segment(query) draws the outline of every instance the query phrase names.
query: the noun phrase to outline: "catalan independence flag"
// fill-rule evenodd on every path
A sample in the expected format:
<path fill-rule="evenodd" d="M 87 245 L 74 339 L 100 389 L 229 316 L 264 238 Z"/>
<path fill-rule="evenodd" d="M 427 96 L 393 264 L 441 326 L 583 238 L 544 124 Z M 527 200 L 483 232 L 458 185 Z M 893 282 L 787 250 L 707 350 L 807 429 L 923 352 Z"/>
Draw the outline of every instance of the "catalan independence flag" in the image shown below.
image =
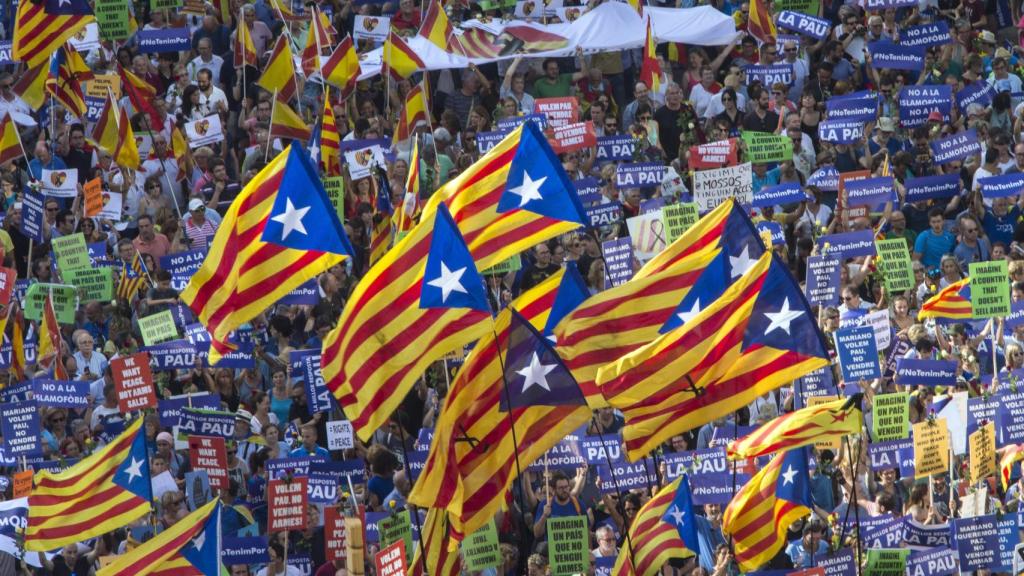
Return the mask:
<path fill-rule="evenodd" d="M 83 83 L 93 78 L 93 74 L 77 51 L 70 46 L 66 44 L 55 52 L 51 58 L 49 71 L 45 83 L 46 89 L 70 114 L 83 119 L 86 109 L 83 92 Z"/>
<path fill-rule="evenodd" d="M 490 315 L 467 317 L 459 311 L 421 308 L 420 299 L 434 216 L 440 203 L 446 203 L 479 269 L 486 269 L 539 243 L 582 226 L 585 216 L 568 178 L 539 128 L 528 122 L 507 135 L 498 145 L 432 196 L 424 206 L 421 221 L 374 265 L 356 286 L 337 325 L 323 343 L 322 370 L 326 382 L 362 438 L 368 438 L 398 406 L 426 368 L 447 353 L 481 337 L 490 330 Z"/>
<path fill-rule="evenodd" d="M 28 524 L 25 533 L 24 550 L 37 551 L 50 551 L 68 544 L 82 541 L 125 526 L 151 511 L 151 492 L 149 466 L 142 418 L 138 418 L 110 443 L 66 470 L 58 473 L 43 470 L 36 474 L 34 487 L 29 498 Z"/>
<path fill-rule="evenodd" d="M 64 42 L 90 23 L 95 22 L 92 9 L 87 0 L 26 0 L 18 3 L 12 47 L 12 59 L 23 62 L 31 69 L 44 63 L 61 48 Z"/>
<path fill-rule="evenodd" d="M 423 537 L 421 541 L 424 545 L 415 547 L 414 556 L 406 571 L 406 576 L 460 576 L 462 569 L 461 557 L 458 551 L 450 546 L 451 541 L 446 513 L 443 509 L 435 508 L 428 508 L 422 529 Z"/>
<path fill-rule="evenodd" d="M 136 250 L 129 267 L 128 263 L 122 262 L 122 266 L 121 275 L 116 288 L 116 298 L 126 300 L 130 302 L 138 293 L 149 286 L 148 279 L 148 271 L 139 253 Z"/>
<path fill-rule="evenodd" d="M 742 238 L 744 246 L 750 245 L 745 257 L 738 242 L 729 253 L 729 257 L 742 257 L 747 261 L 758 258 L 757 244 L 747 244 L 746 237 L 757 238 L 756 232 L 750 232 L 752 226 L 742 208 L 732 200 L 727 200 L 702 218 L 675 241 L 641 268 L 630 281 L 594 295 L 566 317 L 554 330 L 559 353 L 570 368 L 593 409 L 608 405 L 595 383 L 597 371 L 611 359 L 618 358 L 654 340 L 708 266 L 722 250 L 724 241 Z"/>
<path fill-rule="evenodd" d="M 846 399 L 840 399 L 825 403 L 807 407 L 775 418 L 748 435 L 730 442 L 727 447 L 727 457 L 736 460 L 761 456 L 774 453 L 781 450 L 788 450 L 822 441 L 859 433 L 863 425 L 863 413 L 859 406 L 860 396 Z"/>
<path fill-rule="evenodd" d="M 949 285 L 941 290 L 934 296 L 923 303 L 918 313 L 918 320 L 929 318 L 968 319 L 972 318 L 972 311 L 970 285 L 969 277 Z"/>
<path fill-rule="evenodd" d="M 353 249 L 305 149 L 293 144 L 275 158 L 249 182 L 232 203 L 218 229 L 209 254 L 182 293 L 182 298 L 192 309 L 211 335 L 210 364 L 214 365 L 223 355 L 235 347 L 227 342 L 229 334 L 301 284 L 351 256 Z"/>
<path fill-rule="evenodd" d="M 732 499 L 723 514 L 722 530 L 725 535 L 732 537 L 735 558 L 742 572 L 754 571 L 774 557 L 786 542 L 787 531 L 792 523 L 811 512 L 812 502 L 806 448 L 799 448 L 778 455 L 749 481 Z"/>
<path fill-rule="evenodd" d="M 1000 472 L 1000 478 L 1004 492 L 1008 488 L 1011 480 L 1014 464 L 1024 458 L 1024 444 L 1011 444 L 997 450 L 998 456 Z"/>
<path fill-rule="evenodd" d="M 630 459 L 635 461 L 672 436 L 700 426 L 749 404 L 757 397 L 829 364 L 829 354 L 802 291 L 784 264 L 766 252 L 750 270 L 725 291 L 720 298 L 677 328 L 599 370 L 597 382 L 610 405 L 623 411 L 626 422 L 622 437 Z"/>
<path fill-rule="evenodd" d="M 537 353 L 531 347 L 522 367 L 518 366 L 514 332 L 519 325 L 528 322 L 537 335 L 546 325 L 559 293 L 577 294 L 577 304 L 586 293 L 582 279 L 572 265 L 560 270 L 520 296 L 496 317 L 494 331 L 489 331 L 482 336 L 455 377 L 438 418 L 438 422 L 425 465 L 409 497 L 410 503 L 447 509 L 455 538 L 459 540 L 483 526 L 503 507 L 507 491 L 511 488 L 518 469 L 528 465 L 589 419 L 591 414 L 574 382 L 555 379 L 559 363 L 553 353 Z M 534 365 L 548 367 L 544 385 L 563 396 L 561 403 L 551 402 L 544 393 L 516 406 L 515 398 L 538 391 L 538 384 L 529 379 L 530 370 L 519 371 Z M 510 414 L 507 408 L 505 377 L 515 408 Z M 563 390 L 555 385 L 564 382 Z"/>
<path fill-rule="evenodd" d="M 109 564 L 97 571 L 96 576 L 148 576 L 152 574 L 164 576 L 220 576 L 220 553 L 221 549 L 220 520 L 222 507 L 219 499 L 213 499 L 149 540 L 125 554 L 117 557 Z"/>
<path fill-rule="evenodd" d="M 642 506 L 629 529 L 629 545 L 621 548 L 615 564 L 611 572 L 612 576 L 653 576 L 659 573 L 663 565 L 671 559 L 692 557 L 694 552 L 686 548 L 677 528 L 673 523 L 664 521 L 664 517 L 673 503 L 682 480 L 681 476 L 674 481 L 660 489 L 657 494 Z"/>

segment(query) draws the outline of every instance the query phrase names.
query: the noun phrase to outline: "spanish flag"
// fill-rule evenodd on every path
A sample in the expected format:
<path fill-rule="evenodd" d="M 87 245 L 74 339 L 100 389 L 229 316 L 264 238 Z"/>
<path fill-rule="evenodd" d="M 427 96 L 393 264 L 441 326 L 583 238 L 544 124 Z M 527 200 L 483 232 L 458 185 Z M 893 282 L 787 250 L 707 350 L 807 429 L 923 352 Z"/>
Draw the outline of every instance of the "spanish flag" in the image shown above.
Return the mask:
<path fill-rule="evenodd" d="M 418 55 L 413 51 L 403 39 L 392 30 L 389 34 L 383 46 L 383 65 L 395 80 L 401 80 L 409 77 L 418 70 L 423 69 L 425 65 Z"/>
<path fill-rule="evenodd" d="M 116 556 L 112 562 L 97 571 L 96 576 L 140 576 L 172 574 L 210 576 L 219 576 L 221 572 L 220 565 L 221 538 L 220 531 L 220 519 L 222 508 L 219 498 L 215 498 L 147 541 L 123 555 Z"/>
<path fill-rule="evenodd" d="M 278 98 L 286 102 L 291 100 L 297 90 L 293 54 L 291 50 L 287 35 L 280 35 L 276 41 L 270 57 L 257 83 L 261 87 L 269 92 L 276 93 Z"/>
<path fill-rule="evenodd" d="M 178 172 L 177 181 L 185 180 L 188 175 L 188 171 L 191 167 L 191 152 L 185 139 L 181 132 L 177 126 L 173 126 L 171 134 L 172 152 L 178 167 Z"/>
<path fill-rule="evenodd" d="M 38 344 L 37 356 L 39 365 L 48 368 L 53 365 L 54 380 L 67 380 L 68 378 L 62 355 L 63 341 L 52 300 L 52 295 L 48 294 L 45 300 L 39 325 Z"/>
<path fill-rule="evenodd" d="M 324 107 L 320 125 L 320 146 L 319 161 L 321 174 L 326 177 L 341 176 L 340 149 L 340 135 L 337 128 L 332 106 L 329 98 L 325 98 Z"/>
<path fill-rule="evenodd" d="M 418 34 L 443 50 L 447 52 L 451 52 L 448 41 L 453 33 L 453 28 L 449 20 L 442 4 L 439 0 L 430 0 L 420 28 Z"/>
<path fill-rule="evenodd" d="M 681 476 L 659 490 L 656 495 L 645 503 L 638 512 L 629 529 L 629 545 L 621 548 L 611 573 L 615 576 L 654 576 L 660 572 L 663 565 L 672 559 L 681 559 L 690 557 L 695 554 L 687 549 L 676 526 L 664 520 L 666 513 L 672 505 L 682 480 Z"/>
<path fill-rule="evenodd" d="M 37 109 L 41 108 L 46 99 L 45 92 L 45 85 L 49 69 L 48 63 L 44 63 L 25 71 L 17 79 L 12 89 L 17 94 L 33 109 Z"/>
<path fill-rule="evenodd" d="M 846 399 L 841 399 L 804 408 L 778 417 L 763 425 L 747 436 L 731 441 L 727 447 L 727 457 L 733 460 L 752 458 L 808 445 L 817 442 L 859 433 L 863 425 L 863 413 L 859 407 L 860 395 Z"/>
<path fill-rule="evenodd" d="M 427 124 L 429 120 L 429 108 L 427 102 L 427 95 L 422 85 L 417 85 L 409 91 L 395 127 L 395 142 L 404 142 L 412 136 L 414 130 L 421 124 Z"/>
<path fill-rule="evenodd" d="M 312 134 L 312 132 L 304 120 L 284 101 L 278 98 L 273 104 L 270 128 L 270 139 L 275 138 L 296 139 L 304 142 L 308 141 Z"/>
<path fill-rule="evenodd" d="M 103 110 L 92 132 L 92 139 L 97 146 L 111 155 L 116 164 L 128 168 L 135 169 L 139 167 L 140 159 L 133 131 L 126 110 L 119 108 L 111 93 L 109 93 Z"/>
<path fill-rule="evenodd" d="M 1000 473 L 1000 478 L 1004 491 L 1008 488 L 1012 475 L 1014 464 L 1018 461 L 1024 459 L 1024 444 L 1010 444 L 998 450 Z"/>
<path fill-rule="evenodd" d="M 970 319 L 973 315 L 971 300 L 970 278 L 967 277 L 944 288 L 922 305 L 918 313 L 918 320 L 929 318 Z"/>
<path fill-rule="evenodd" d="M 395 224 L 396 233 L 400 234 L 410 231 L 415 224 L 421 208 L 419 198 L 419 144 L 418 139 L 414 138 L 408 166 L 408 172 L 402 204 L 395 212 L 393 217 Z"/>
<path fill-rule="evenodd" d="M 415 547 L 414 556 L 406 571 L 407 576 L 460 576 L 462 569 L 461 557 L 457 549 L 453 548 L 450 544 L 449 525 L 446 512 L 442 509 L 432 507 L 427 510 L 425 519 L 422 529 L 423 536 L 421 540 L 422 546 Z"/>
<path fill-rule="evenodd" d="M 332 35 L 329 31 L 331 25 L 323 13 L 314 7 L 313 12 L 313 17 L 310 22 L 310 28 L 307 34 L 306 44 L 302 52 L 302 66 L 304 74 L 308 77 L 321 68 L 320 59 L 324 51 L 330 51 L 333 42 Z"/>
<path fill-rule="evenodd" d="M 748 30 L 751 35 L 758 39 L 763 43 L 774 44 L 777 33 L 776 27 L 772 15 L 768 10 L 765 0 L 750 0 L 749 5 L 749 11 Z"/>
<path fill-rule="evenodd" d="M 651 21 L 649 17 L 647 23 L 646 38 L 644 46 L 641 71 L 640 72 L 640 81 L 647 85 L 651 92 L 660 92 L 661 74 L 660 64 L 657 59 L 656 50 L 656 41 L 653 34 Z"/>
<path fill-rule="evenodd" d="M 23 156 L 23 150 L 17 126 L 14 121 L 11 114 L 7 114 L 0 123 L 0 165 L 17 159 Z"/>
<path fill-rule="evenodd" d="M 257 67 L 258 59 L 252 38 L 250 28 L 244 19 L 244 15 L 239 10 L 238 24 L 233 51 L 233 65 L 235 69 L 245 66 Z"/>
<path fill-rule="evenodd" d="M 355 49 L 351 36 L 347 35 L 324 62 L 321 71 L 322 76 L 326 82 L 341 89 L 343 100 L 354 90 L 361 70 L 358 55 Z"/>

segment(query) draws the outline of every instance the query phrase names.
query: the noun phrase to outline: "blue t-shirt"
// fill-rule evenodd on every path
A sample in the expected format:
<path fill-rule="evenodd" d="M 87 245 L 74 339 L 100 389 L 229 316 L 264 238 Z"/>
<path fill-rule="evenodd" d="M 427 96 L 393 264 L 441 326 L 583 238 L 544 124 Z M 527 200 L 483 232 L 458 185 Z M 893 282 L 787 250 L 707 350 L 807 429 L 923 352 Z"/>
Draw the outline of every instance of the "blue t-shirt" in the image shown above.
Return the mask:
<path fill-rule="evenodd" d="M 948 231 L 944 231 L 937 235 L 930 229 L 919 234 L 915 242 L 914 252 L 922 254 L 921 260 L 928 269 L 934 268 L 938 268 L 941 262 L 942 256 L 951 253 L 956 243 L 954 235 Z"/>
<path fill-rule="evenodd" d="M 990 210 L 986 210 L 985 214 L 982 221 L 982 226 L 986 235 L 992 243 L 1001 242 L 1008 248 L 1012 242 L 1015 228 L 1017 222 L 1021 216 L 1021 211 L 1015 204 L 1007 212 L 1004 216 L 997 216 Z"/>

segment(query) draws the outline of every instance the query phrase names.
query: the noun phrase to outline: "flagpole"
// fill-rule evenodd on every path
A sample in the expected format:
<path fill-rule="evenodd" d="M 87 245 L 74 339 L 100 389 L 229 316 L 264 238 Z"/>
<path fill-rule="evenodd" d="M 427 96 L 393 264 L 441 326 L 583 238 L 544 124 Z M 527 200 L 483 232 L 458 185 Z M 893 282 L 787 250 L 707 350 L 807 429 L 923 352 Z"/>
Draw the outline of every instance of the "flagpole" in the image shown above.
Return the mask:
<path fill-rule="evenodd" d="M 403 457 L 403 466 L 406 472 L 408 481 L 412 483 L 412 474 L 406 444 L 406 437 L 405 422 L 406 416 L 404 412 L 398 410 L 399 426 Z M 423 531 L 419 519 L 418 510 L 413 510 L 409 508 L 410 504 L 407 502 L 407 510 L 413 518 L 416 528 L 420 535 L 418 542 L 424 574 L 428 572 L 426 561 L 426 553 L 423 542 Z M 389 503 L 381 503 L 387 508 Z"/>
<path fill-rule="evenodd" d="M 319 27 L 320 23 L 319 16 L 319 9 L 314 5 L 313 10 L 313 18 L 310 32 L 314 34 L 317 47 L 316 64 L 317 70 L 320 74 L 324 98 L 326 103 L 328 96 L 328 88 L 326 80 L 323 75 L 322 68 L 322 64 L 321 60 L 323 56 L 323 49 L 320 40 Z"/>
<path fill-rule="evenodd" d="M 264 163 L 268 162 L 269 156 L 269 150 L 271 146 L 273 138 L 273 115 L 276 108 L 276 104 L 278 93 L 275 89 L 272 103 L 272 107 L 270 127 L 268 129 L 268 134 L 267 143 L 265 149 L 265 154 Z"/>
<path fill-rule="evenodd" d="M 631 559 L 635 558 L 635 554 L 631 538 L 629 534 L 629 527 L 625 525 L 624 501 L 611 458 L 600 426 L 593 414 L 591 420 L 598 435 L 609 469 L 612 481 L 614 484 L 616 493 L 620 496 L 616 508 L 623 519 L 623 531 L 625 536 Z M 645 472 L 647 472 L 647 467 L 645 463 Z M 650 477 L 648 473 L 648 482 Z"/>
<path fill-rule="evenodd" d="M 273 5 L 279 16 L 284 24 L 283 29 L 289 45 L 294 44 L 294 40 L 290 32 L 290 22 L 284 18 L 279 5 L 273 1 Z M 294 62 L 289 60 L 289 66 L 292 66 L 293 70 L 292 78 L 292 82 L 295 89 L 299 111 L 301 114 L 301 95 L 299 94 L 297 82 L 295 77 Z M 275 92 L 275 101 L 276 99 L 276 90 Z"/>

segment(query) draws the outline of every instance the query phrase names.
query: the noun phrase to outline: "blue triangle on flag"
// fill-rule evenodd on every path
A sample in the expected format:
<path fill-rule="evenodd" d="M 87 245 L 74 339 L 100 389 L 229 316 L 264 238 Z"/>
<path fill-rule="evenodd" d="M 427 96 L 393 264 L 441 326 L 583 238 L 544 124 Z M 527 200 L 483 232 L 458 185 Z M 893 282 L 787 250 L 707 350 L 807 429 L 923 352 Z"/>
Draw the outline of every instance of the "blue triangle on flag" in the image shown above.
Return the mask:
<path fill-rule="evenodd" d="M 93 10 L 86 0 L 45 0 L 44 11 L 50 15 L 89 15 L 93 14 Z"/>
<path fill-rule="evenodd" d="M 294 141 L 289 149 L 280 185 L 261 237 L 262 241 L 298 250 L 317 251 L 352 256 L 354 251 L 335 210 L 311 161 L 307 150 L 298 143 Z"/>
<path fill-rule="evenodd" d="M 786 452 L 776 457 L 783 458 L 779 470 L 779 474 L 776 485 L 776 498 L 811 508 L 813 503 L 809 476 L 808 457 L 806 447 L 800 447 Z"/>
<path fill-rule="evenodd" d="M 672 501 L 662 518 L 666 522 L 676 527 L 680 537 L 686 548 L 697 554 L 701 552 L 697 532 L 697 525 L 688 478 L 688 474 L 683 474 Z"/>
<path fill-rule="evenodd" d="M 564 274 L 558 289 L 543 331 L 544 337 L 551 337 L 555 326 L 567 315 L 577 308 L 590 294 L 582 277 L 579 272 L 575 262 L 567 261 Z"/>
<path fill-rule="evenodd" d="M 420 301 L 421 308 L 469 308 L 489 313 L 490 309 L 483 281 L 477 269 L 471 254 L 446 205 L 442 202 L 438 206 L 434 220 L 429 252 L 422 282 Z"/>
<path fill-rule="evenodd" d="M 187 544 L 181 550 L 181 555 L 187 560 L 201 573 L 205 576 L 220 576 L 220 532 L 222 504 L 218 502 L 204 523 L 202 530 Z"/>
<path fill-rule="evenodd" d="M 508 394 L 501 394 L 500 411 L 507 411 L 511 408 L 524 408 L 530 406 L 586 406 L 586 401 L 577 383 L 554 349 L 553 345 L 536 330 L 518 311 L 511 309 L 511 318 L 505 350 L 505 381 L 508 387 Z"/>
<path fill-rule="evenodd" d="M 828 359 L 829 355 L 822 336 L 803 292 L 784 264 L 773 255 L 745 330 L 742 349 L 746 350 L 756 345 L 792 351 L 807 357 L 818 357 Z"/>
<path fill-rule="evenodd" d="M 525 122 L 522 127 L 517 148 L 510 165 L 505 189 L 499 200 L 497 211 L 501 213 L 517 209 L 522 209 L 558 220 L 587 224 L 589 220 L 572 183 L 561 164 L 535 122 Z"/>
<path fill-rule="evenodd" d="M 112 478 L 113 483 L 148 501 L 152 500 L 152 493 L 150 471 L 145 435 L 141 428 L 136 434 L 130 448 L 123 461 L 115 472 Z"/>

